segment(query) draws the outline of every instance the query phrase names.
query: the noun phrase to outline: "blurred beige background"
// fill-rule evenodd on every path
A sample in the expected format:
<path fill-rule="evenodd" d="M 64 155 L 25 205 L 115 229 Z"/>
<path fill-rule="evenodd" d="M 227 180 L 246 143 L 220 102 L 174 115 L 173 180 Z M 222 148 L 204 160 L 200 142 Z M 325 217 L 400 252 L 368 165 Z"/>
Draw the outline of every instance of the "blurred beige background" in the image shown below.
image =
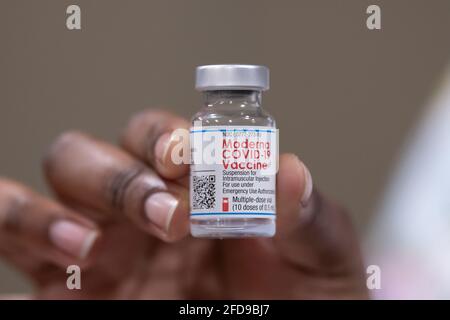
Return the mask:
<path fill-rule="evenodd" d="M 334 198 L 347 204 L 363 237 L 371 213 L 405 138 L 413 128 L 450 54 L 450 1 L 397 0 L 393 1 L 335 0 L 281 1 L 230 1 L 71 0 L 1 0 L 0 8 L 0 175 L 16 179 L 42 192 L 47 192 L 40 171 L 41 158 L 49 142 L 64 130 L 77 128 L 111 141 L 115 140 L 121 128 L 132 113 L 150 106 L 162 106 L 188 117 L 197 110 L 201 96 L 193 90 L 193 72 L 196 65 L 215 63 L 241 63 L 264 64 L 270 67 L 272 74 L 272 89 L 264 96 L 264 105 L 277 119 L 281 137 L 281 150 L 296 152 L 310 167 L 316 184 Z M 30 285 L 7 265 L 0 265 L 0 293 L 30 291 Z M 65 25 L 66 7 L 70 4 L 79 4 L 82 10 L 82 31 L 68 31 Z M 370 31 L 365 27 L 366 9 L 369 4 L 379 4 L 382 9 L 382 31 Z"/>

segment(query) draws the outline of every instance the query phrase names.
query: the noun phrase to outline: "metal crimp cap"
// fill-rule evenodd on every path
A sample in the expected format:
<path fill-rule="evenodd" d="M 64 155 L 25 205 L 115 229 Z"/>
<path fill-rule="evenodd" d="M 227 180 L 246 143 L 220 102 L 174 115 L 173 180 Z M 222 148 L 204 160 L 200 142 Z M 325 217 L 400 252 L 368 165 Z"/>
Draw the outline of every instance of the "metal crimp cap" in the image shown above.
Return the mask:
<path fill-rule="evenodd" d="M 228 64 L 222 65 L 207 65 L 196 67 L 196 75 L 195 88 L 200 91 L 217 90 L 269 90 L 269 70 L 266 66 L 256 65 Z"/>

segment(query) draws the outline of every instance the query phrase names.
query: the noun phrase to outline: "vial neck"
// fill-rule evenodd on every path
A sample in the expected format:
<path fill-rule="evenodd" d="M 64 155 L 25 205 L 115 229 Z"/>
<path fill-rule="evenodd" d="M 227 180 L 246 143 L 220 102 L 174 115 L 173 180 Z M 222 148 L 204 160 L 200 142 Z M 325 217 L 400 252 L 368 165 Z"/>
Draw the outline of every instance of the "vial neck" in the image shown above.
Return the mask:
<path fill-rule="evenodd" d="M 261 100 L 262 96 L 261 91 L 251 90 L 215 90 L 213 91 L 206 91 L 203 93 L 204 101 L 205 105 L 212 108 L 220 106 L 232 105 L 236 106 L 237 105 L 241 107 L 261 107 Z"/>

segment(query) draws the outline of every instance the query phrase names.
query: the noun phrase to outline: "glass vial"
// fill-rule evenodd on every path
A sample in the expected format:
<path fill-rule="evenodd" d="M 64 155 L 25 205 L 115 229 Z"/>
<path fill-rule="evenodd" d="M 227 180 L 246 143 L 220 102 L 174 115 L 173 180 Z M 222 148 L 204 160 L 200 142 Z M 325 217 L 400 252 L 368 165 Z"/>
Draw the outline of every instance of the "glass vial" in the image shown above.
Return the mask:
<path fill-rule="evenodd" d="M 269 69 L 263 66 L 247 65 L 208 65 L 198 67 L 196 71 L 196 89 L 203 92 L 203 105 L 200 111 L 194 115 L 190 132 L 191 146 L 190 200 L 191 208 L 191 234 L 195 237 L 217 238 L 272 237 L 275 233 L 276 168 L 278 159 L 277 132 L 274 119 L 261 108 L 262 91 L 269 89 Z"/>

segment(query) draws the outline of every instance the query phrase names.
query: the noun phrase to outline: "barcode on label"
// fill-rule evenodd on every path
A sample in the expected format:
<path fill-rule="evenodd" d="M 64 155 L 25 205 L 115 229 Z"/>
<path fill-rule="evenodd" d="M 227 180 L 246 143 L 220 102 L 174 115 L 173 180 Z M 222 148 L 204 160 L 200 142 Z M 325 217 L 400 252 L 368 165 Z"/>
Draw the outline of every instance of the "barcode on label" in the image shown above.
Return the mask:
<path fill-rule="evenodd" d="M 201 175 L 192 177 L 193 186 L 192 205 L 193 209 L 211 209 L 215 207 L 216 201 L 216 175 Z"/>

